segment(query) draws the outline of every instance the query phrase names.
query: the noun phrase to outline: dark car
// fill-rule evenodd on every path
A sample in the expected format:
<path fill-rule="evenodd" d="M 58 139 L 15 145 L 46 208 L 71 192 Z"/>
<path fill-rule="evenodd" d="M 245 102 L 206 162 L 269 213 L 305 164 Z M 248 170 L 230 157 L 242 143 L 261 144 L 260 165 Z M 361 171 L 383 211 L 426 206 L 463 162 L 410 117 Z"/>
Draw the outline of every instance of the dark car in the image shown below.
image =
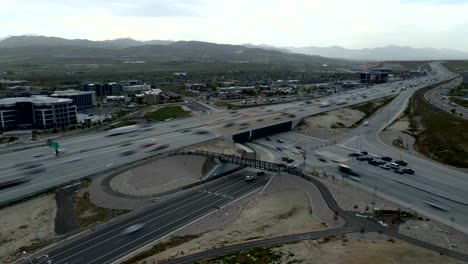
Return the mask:
<path fill-rule="evenodd" d="M 284 156 L 280 159 L 283 161 L 287 161 L 289 158 L 286 156 Z"/>
<path fill-rule="evenodd" d="M 380 158 L 385 161 L 390 162 L 392 161 L 392 158 L 388 157 L 385 156 L 385 157 Z"/>
<path fill-rule="evenodd" d="M 162 144 L 164 145 L 160 145 L 156 147 L 152 150 L 150 151 L 156 151 L 164 149 L 169 147 L 169 145 L 167 144 Z"/>
<path fill-rule="evenodd" d="M 284 141 L 280 139 L 277 139 L 277 142 L 280 143 L 284 143 Z"/>
<path fill-rule="evenodd" d="M 369 159 L 368 164 L 375 166 L 378 166 L 379 164 L 380 163 L 375 160 L 370 160 Z"/>
<path fill-rule="evenodd" d="M 261 176 L 265 175 L 265 172 L 263 171 L 259 171 L 261 172 L 257 172 L 256 176 L 257 174 L 257 176 Z"/>
<path fill-rule="evenodd" d="M 408 164 L 406 161 L 402 160 L 396 160 L 395 163 L 400 165 L 401 166 L 407 166 Z"/>
<path fill-rule="evenodd" d="M 136 151 L 134 150 L 128 150 L 121 152 L 120 155 L 123 156 L 128 156 L 136 153 Z"/>
<path fill-rule="evenodd" d="M 364 155 L 368 155 L 368 152 L 366 151 L 361 151 L 361 154 Z"/>
<path fill-rule="evenodd" d="M 404 172 L 408 174 L 412 174 L 411 175 L 415 173 L 415 171 L 411 169 L 407 168 L 403 169 Z"/>
<path fill-rule="evenodd" d="M 347 156 L 351 157 L 360 157 L 361 154 L 359 153 L 352 153 Z"/>
<path fill-rule="evenodd" d="M 286 162 L 289 163 L 295 162 L 294 161 L 294 160 L 290 158 L 288 158 Z"/>
<path fill-rule="evenodd" d="M 272 140 L 268 137 L 266 137 L 264 138 L 268 141 L 270 141 Z"/>

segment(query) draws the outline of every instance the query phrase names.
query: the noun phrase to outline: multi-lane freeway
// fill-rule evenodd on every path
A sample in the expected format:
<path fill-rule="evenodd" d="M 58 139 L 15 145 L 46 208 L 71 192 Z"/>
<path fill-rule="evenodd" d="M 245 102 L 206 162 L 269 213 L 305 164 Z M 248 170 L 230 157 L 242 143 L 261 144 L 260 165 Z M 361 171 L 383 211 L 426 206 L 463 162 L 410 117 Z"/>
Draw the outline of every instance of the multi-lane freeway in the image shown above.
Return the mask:
<path fill-rule="evenodd" d="M 361 89 L 320 99 L 324 101 L 335 102 L 339 100 L 346 100 L 348 104 L 321 107 L 320 102 L 313 100 L 273 105 L 251 109 L 216 113 L 179 120 L 159 123 L 131 133 L 108 137 L 106 132 L 98 132 L 70 137 L 54 139 L 65 152 L 56 158 L 52 149 L 44 145 L 5 153 L 1 155 L 0 164 L 0 181 L 16 175 L 29 174 L 30 181 L 0 191 L 0 204 L 10 202 L 58 185 L 112 169 L 163 152 L 221 137 L 229 137 L 237 133 L 301 118 L 318 113 L 332 110 L 352 104 L 356 104 L 396 94 L 392 91 L 401 85 L 397 83 L 389 83 L 374 86 L 371 93 L 368 89 Z M 442 80 L 448 77 L 440 74 L 436 76 L 429 76 L 419 79 L 421 83 L 429 84 L 433 79 Z M 26 168 L 32 164 L 41 164 L 45 170 L 41 171 Z M 148 148 L 144 148 L 150 142 L 158 144 Z M 406 82 L 413 83 L 414 79 Z"/>
<path fill-rule="evenodd" d="M 53 264 L 78 263 L 94 264 L 111 263 L 128 255 L 141 247 L 159 239 L 216 209 L 221 207 L 265 185 L 271 176 L 265 175 L 257 178 L 251 182 L 244 181 L 245 175 L 252 175 L 255 171 L 246 169 L 190 191 L 136 214 L 126 216 L 125 218 L 84 234 L 70 242 L 40 254 L 33 259 L 33 263 Z M 138 224 L 145 224 L 138 232 L 126 234 L 125 229 Z"/>

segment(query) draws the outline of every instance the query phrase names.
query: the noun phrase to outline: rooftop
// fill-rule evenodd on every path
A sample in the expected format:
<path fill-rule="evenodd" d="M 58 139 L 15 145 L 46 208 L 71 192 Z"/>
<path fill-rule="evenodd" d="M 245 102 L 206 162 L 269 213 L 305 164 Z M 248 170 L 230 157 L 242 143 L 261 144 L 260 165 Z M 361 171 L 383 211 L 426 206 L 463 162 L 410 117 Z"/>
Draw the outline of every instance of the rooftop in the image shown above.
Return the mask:
<path fill-rule="evenodd" d="M 56 91 L 52 94 L 49 96 L 68 96 L 79 95 L 90 94 L 94 94 L 94 92 L 92 91 L 86 91 L 68 90 L 64 90 L 60 91 Z"/>
<path fill-rule="evenodd" d="M 50 97 L 44 96 L 34 96 L 32 97 L 20 97 L 8 98 L 0 99 L 0 106 L 2 106 L 6 107 L 15 105 L 16 103 L 29 102 L 37 105 L 46 104 L 68 103 L 70 103 L 73 101 L 71 99 L 57 98 Z"/>

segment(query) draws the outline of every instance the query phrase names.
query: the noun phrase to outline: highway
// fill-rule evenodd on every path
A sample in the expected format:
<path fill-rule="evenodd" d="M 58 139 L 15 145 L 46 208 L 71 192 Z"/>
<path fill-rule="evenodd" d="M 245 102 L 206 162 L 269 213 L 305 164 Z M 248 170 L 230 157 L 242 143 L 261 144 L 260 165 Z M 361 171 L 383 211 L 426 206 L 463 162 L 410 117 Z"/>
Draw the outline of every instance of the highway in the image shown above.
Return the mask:
<path fill-rule="evenodd" d="M 468 109 L 462 106 L 450 101 L 450 96 L 447 95 L 451 89 L 460 85 L 462 81 L 462 77 L 456 79 L 449 83 L 442 85 L 441 86 L 426 92 L 424 96 L 428 102 L 441 109 L 449 113 L 453 113 L 451 111 L 455 110 L 458 117 L 461 112 L 463 119 L 468 120 Z"/>
<path fill-rule="evenodd" d="M 389 104 L 369 119 L 369 125 L 359 127 L 354 131 L 338 139 L 335 145 L 315 150 L 315 146 L 326 145 L 324 141 L 319 140 L 293 132 L 288 132 L 270 137 L 271 141 L 261 139 L 255 141 L 263 145 L 271 146 L 271 150 L 276 151 L 276 147 L 282 147 L 282 153 L 295 158 L 298 165 L 303 162 L 302 156 L 297 153 L 294 146 L 300 146 L 307 151 L 306 162 L 310 170 L 312 168 L 341 176 L 337 169 L 337 163 L 333 162 L 330 158 L 326 158 L 326 162 L 321 161 L 314 155 L 315 151 L 331 154 L 327 156 L 333 156 L 344 162 L 360 174 L 359 182 L 350 180 L 349 182 L 362 188 L 372 193 L 376 185 L 379 195 L 433 218 L 448 225 L 468 233 L 468 179 L 467 174 L 447 167 L 432 161 L 406 154 L 401 158 L 408 162 L 408 166 L 417 172 L 413 175 L 402 175 L 389 171 L 352 159 L 348 159 L 348 154 L 355 151 L 364 150 L 384 156 L 390 156 L 395 160 L 400 159 L 400 151 L 381 142 L 377 134 L 403 112 L 408 98 L 419 88 L 413 88 L 402 92 Z M 423 201 L 428 198 L 435 198 L 450 208 L 450 212 L 446 212 L 432 208 Z M 437 65 L 432 65 L 441 73 L 452 76 Z M 281 139 L 285 143 L 277 143 L 276 138 Z"/>
<path fill-rule="evenodd" d="M 271 177 L 267 175 L 258 177 L 253 181 L 247 182 L 243 179 L 247 175 L 253 175 L 255 170 L 245 169 L 234 174 L 220 179 L 155 205 L 139 213 L 126 215 L 122 220 L 108 224 L 74 240 L 44 252 L 33 258 L 33 263 L 53 264 L 78 263 L 88 264 L 95 263 L 111 263 L 118 260 L 140 248 L 163 237 L 168 234 L 217 209 L 265 185 Z M 132 225 L 144 223 L 144 228 L 132 234 L 123 234 L 124 230 Z"/>
<path fill-rule="evenodd" d="M 0 155 L 0 181 L 5 180 L 9 177 L 21 174 L 30 174 L 30 181 L 16 186 L 0 190 L 0 204 L 4 204 L 80 178 L 111 170 L 123 165 L 167 151 L 221 137 L 230 138 L 233 134 L 288 121 L 295 120 L 311 115 L 396 94 L 391 91 L 400 86 L 399 82 L 372 86 L 372 92 L 365 88 L 319 99 L 323 101 L 335 102 L 339 100 L 347 100 L 347 104 L 321 107 L 318 100 L 305 101 L 273 105 L 249 109 L 220 112 L 183 119 L 172 120 L 167 122 L 160 122 L 135 132 L 111 137 L 107 137 L 108 132 L 97 132 L 55 139 L 66 153 L 55 158 L 52 149 L 44 145 L 16 151 L 7 152 Z M 24 164 L 40 164 L 47 170 L 35 173 L 33 169 L 23 170 Z M 435 77 L 429 76 L 419 79 L 428 85 L 433 78 L 446 79 L 446 76 Z M 142 146 L 151 142 L 158 144 L 147 149 Z M 124 156 L 124 151 L 134 151 L 136 153 Z M 166 148 L 154 151 L 150 151 L 161 146 Z M 414 79 L 402 83 L 413 83 Z"/>

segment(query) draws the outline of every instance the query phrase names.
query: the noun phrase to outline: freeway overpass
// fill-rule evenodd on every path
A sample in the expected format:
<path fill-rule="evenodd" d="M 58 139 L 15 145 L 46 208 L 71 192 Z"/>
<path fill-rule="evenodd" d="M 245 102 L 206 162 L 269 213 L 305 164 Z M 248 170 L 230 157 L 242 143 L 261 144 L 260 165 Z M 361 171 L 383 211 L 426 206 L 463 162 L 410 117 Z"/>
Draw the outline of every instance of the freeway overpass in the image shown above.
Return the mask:
<path fill-rule="evenodd" d="M 56 139 L 66 153 L 56 158 L 51 148 L 44 145 L 2 154 L 0 161 L 0 181 L 12 175 L 18 175 L 34 173 L 33 169 L 24 169 L 24 164 L 42 164 L 45 170 L 31 175 L 29 182 L 5 189 L 0 190 L 0 204 L 8 203 L 81 178 L 113 170 L 121 166 L 168 151 L 219 138 L 224 138 L 236 141 L 242 141 L 267 135 L 267 134 L 291 129 L 302 118 L 307 116 L 373 100 L 395 94 L 394 89 L 416 81 L 411 79 L 402 84 L 394 83 L 380 84 L 372 87 L 372 93 L 367 89 L 361 89 L 320 99 L 324 101 L 335 102 L 339 100 L 346 100 L 348 104 L 321 107 L 320 102 L 312 101 L 304 101 L 217 113 L 173 121 L 158 123 L 131 133 L 106 138 L 106 132 L 98 133 L 92 133 L 70 137 Z M 427 86 L 433 80 L 442 81 L 451 77 L 443 72 L 438 71 L 436 75 L 421 78 L 417 81 Z M 142 148 L 149 143 L 157 143 L 151 148 Z"/>

